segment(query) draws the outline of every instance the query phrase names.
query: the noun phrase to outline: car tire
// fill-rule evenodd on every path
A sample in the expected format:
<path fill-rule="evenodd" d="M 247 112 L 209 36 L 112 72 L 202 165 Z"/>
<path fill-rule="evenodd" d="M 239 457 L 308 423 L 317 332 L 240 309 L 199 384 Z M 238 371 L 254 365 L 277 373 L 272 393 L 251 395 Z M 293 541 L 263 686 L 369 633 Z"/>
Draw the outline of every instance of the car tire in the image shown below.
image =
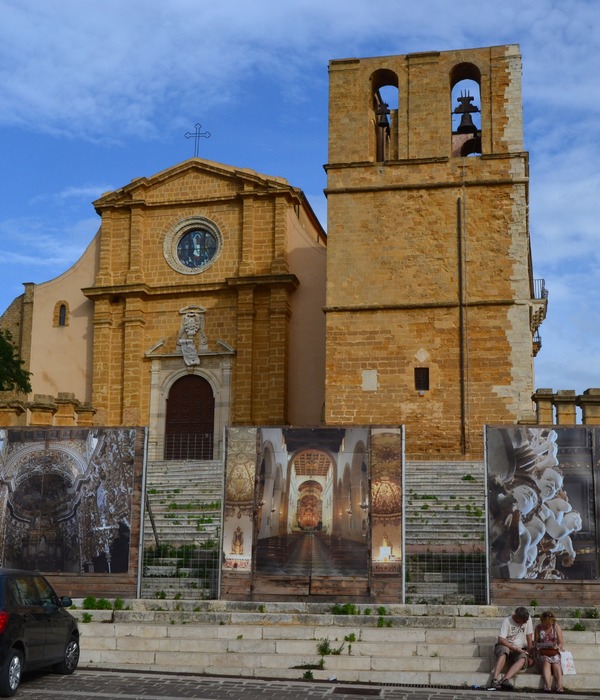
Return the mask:
<path fill-rule="evenodd" d="M 62 661 L 54 666 L 54 670 L 58 673 L 64 675 L 68 675 L 73 673 L 77 667 L 80 653 L 79 642 L 75 636 L 72 636 L 69 640 L 65 648 Z"/>
<path fill-rule="evenodd" d="M 20 684 L 23 667 L 23 656 L 22 652 L 16 649 L 11 649 L 4 663 L 0 669 L 0 697 L 12 697 L 16 692 Z"/>

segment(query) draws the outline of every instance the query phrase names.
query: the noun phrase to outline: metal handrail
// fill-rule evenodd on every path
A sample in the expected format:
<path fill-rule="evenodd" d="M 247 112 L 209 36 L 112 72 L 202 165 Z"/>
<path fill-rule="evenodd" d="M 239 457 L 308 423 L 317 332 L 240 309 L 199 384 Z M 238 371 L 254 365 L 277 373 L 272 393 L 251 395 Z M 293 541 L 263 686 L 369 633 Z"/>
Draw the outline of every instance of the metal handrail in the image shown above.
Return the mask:
<path fill-rule="evenodd" d="M 541 278 L 533 280 L 533 287 L 534 299 L 545 300 L 543 299 L 548 299 L 548 291 L 545 285 L 545 280 Z"/>
<path fill-rule="evenodd" d="M 213 433 L 186 433 L 182 434 L 168 434 L 157 440 L 150 438 L 148 447 L 149 459 L 153 460 L 183 461 L 211 460 L 215 458 L 215 442 Z"/>

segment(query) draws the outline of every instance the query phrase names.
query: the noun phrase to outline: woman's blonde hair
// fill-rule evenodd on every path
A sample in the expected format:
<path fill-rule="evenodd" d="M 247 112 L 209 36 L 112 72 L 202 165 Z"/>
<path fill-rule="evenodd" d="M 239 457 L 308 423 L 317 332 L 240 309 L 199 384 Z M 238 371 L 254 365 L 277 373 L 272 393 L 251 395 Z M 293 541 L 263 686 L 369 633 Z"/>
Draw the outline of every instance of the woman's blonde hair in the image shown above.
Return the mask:
<path fill-rule="evenodd" d="M 540 619 L 543 622 L 550 621 L 554 621 L 555 619 L 554 613 L 550 611 L 546 611 L 541 614 Z"/>

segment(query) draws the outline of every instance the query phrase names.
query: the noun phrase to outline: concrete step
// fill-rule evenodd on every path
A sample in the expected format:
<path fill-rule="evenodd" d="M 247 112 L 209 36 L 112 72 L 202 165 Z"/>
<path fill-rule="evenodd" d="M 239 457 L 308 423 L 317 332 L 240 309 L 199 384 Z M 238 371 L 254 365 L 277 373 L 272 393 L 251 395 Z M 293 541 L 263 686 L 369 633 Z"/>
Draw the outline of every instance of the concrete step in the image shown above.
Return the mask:
<path fill-rule="evenodd" d="M 333 677 L 346 682 L 409 684 L 429 686 L 484 686 L 489 682 L 493 649 L 502 616 L 513 610 L 482 606 L 389 606 L 389 614 L 380 618 L 391 625 L 382 627 L 376 609 L 369 615 L 364 614 L 367 606 L 357 606 L 358 615 L 332 615 L 330 606 L 302 603 L 227 603 L 223 601 L 124 601 L 136 609 L 117 611 L 91 611 L 92 623 L 81 622 L 81 666 L 96 669 L 104 668 L 298 679 L 309 669 L 316 680 Z M 565 633 L 566 646 L 574 653 L 578 675 L 564 678 L 566 687 L 573 690 L 597 690 L 600 685 L 597 672 L 597 661 L 600 650 L 600 620 L 588 619 L 589 631 L 576 632 L 569 629 L 579 618 L 568 618 L 569 611 L 557 611 Z M 540 674 L 529 671 L 517 677 L 516 688 L 541 689 Z M 324 640 L 340 654 L 323 654 L 319 646 Z M 83 620 L 83 611 L 76 610 L 75 614 Z"/>

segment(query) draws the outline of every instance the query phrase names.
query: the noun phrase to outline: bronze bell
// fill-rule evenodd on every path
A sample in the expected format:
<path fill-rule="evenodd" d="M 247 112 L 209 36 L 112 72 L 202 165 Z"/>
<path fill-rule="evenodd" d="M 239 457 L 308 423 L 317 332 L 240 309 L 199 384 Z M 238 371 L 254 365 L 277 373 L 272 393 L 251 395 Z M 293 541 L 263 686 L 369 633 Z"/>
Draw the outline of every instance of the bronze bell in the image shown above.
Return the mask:
<path fill-rule="evenodd" d="M 478 130 L 472 119 L 471 114 L 479 111 L 478 107 L 472 104 L 474 97 L 469 94 L 469 92 L 465 92 L 458 98 L 459 106 L 454 109 L 454 114 L 461 114 L 461 121 L 455 133 L 472 133 L 476 134 Z"/>
<path fill-rule="evenodd" d="M 463 113 L 461 117 L 460 123 L 455 133 L 477 133 L 478 129 L 473 122 L 472 118 L 471 113 Z"/>
<path fill-rule="evenodd" d="M 376 109 L 376 116 L 377 118 L 376 123 L 378 127 L 385 127 L 389 126 L 388 117 L 390 113 L 389 107 L 387 103 L 382 102 Z"/>

